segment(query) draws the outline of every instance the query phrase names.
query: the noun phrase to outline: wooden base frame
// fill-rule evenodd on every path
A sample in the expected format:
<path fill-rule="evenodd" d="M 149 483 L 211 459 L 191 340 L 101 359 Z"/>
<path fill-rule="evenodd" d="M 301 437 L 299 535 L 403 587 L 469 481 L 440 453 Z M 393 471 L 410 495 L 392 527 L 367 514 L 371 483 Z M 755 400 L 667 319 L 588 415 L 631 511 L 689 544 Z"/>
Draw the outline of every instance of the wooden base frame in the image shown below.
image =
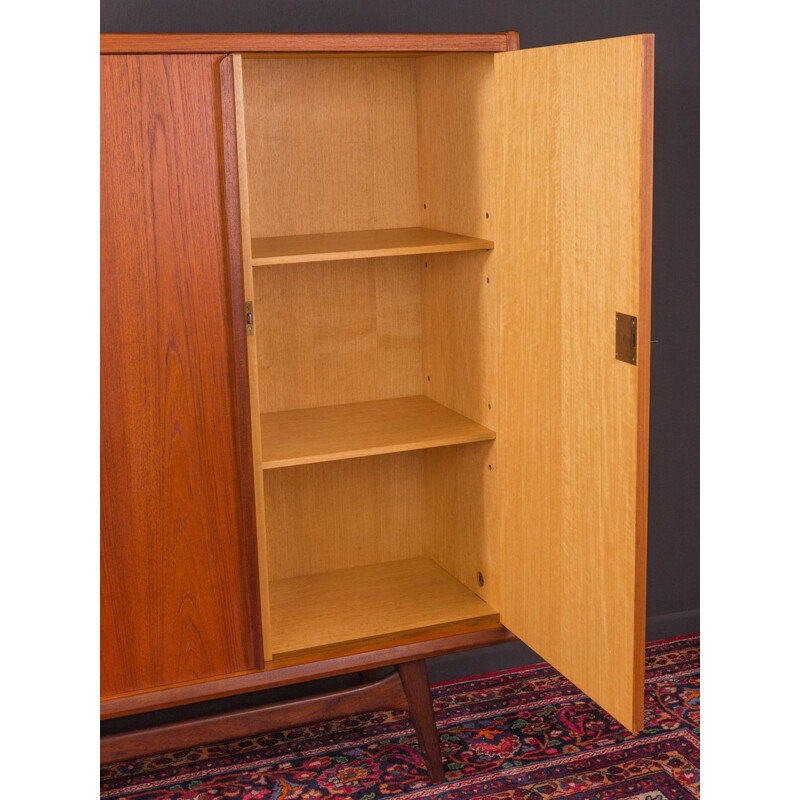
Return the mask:
<path fill-rule="evenodd" d="M 383 678 L 378 679 L 374 670 L 359 671 L 363 683 L 357 686 L 300 699 L 278 702 L 238 711 L 219 714 L 151 728 L 101 737 L 101 763 L 130 759 L 164 751 L 183 748 L 330 720 L 353 714 L 388 709 L 403 710 L 409 713 L 429 775 L 434 782 L 443 782 L 444 772 L 426 668 L 424 660 L 399 663 L 395 671 Z"/>

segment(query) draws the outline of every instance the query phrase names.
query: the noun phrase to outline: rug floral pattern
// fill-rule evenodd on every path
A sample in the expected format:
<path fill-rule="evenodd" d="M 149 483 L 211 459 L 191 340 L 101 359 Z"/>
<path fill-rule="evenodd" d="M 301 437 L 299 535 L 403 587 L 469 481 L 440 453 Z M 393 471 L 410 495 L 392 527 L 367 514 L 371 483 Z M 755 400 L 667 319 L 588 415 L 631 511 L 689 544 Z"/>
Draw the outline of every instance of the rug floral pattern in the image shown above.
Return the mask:
<path fill-rule="evenodd" d="M 446 783 L 431 786 L 406 714 L 398 711 L 353 716 L 337 721 L 109 765 L 101 770 L 101 800 L 287 800 L 296 798 L 350 800 L 373 800 L 384 797 L 435 800 L 523 800 L 676 800 L 699 797 L 699 637 L 694 636 L 648 644 L 645 729 L 634 737 L 551 667 L 540 665 L 433 686 L 433 696 L 446 771 Z"/>

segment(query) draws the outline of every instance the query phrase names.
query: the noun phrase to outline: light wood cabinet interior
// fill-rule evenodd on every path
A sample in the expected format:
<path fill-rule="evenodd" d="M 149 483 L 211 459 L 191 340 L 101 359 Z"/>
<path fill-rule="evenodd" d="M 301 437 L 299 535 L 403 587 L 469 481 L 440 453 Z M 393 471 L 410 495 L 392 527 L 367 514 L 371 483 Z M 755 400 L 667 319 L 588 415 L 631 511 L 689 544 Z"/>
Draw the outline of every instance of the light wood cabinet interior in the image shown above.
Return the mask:
<path fill-rule="evenodd" d="M 493 619 L 491 572 L 484 535 L 492 488 L 493 400 L 496 367 L 493 269 L 493 61 L 490 53 L 403 58 L 237 58 L 238 138 L 245 270 L 255 317 L 250 401 L 258 407 L 253 441 L 263 472 L 262 574 L 269 576 L 264 615 L 272 622 L 267 652 L 282 655 L 479 618 Z"/>

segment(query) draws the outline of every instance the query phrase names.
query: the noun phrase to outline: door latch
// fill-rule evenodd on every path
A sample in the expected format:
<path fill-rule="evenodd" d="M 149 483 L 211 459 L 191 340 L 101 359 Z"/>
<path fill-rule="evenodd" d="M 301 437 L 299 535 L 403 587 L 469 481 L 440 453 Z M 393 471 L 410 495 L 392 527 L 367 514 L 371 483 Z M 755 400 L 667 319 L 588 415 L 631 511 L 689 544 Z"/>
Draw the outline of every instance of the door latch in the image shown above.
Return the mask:
<path fill-rule="evenodd" d="M 253 301 L 245 301 L 245 310 L 246 332 L 247 335 L 253 335 L 254 331 Z"/>
<path fill-rule="evenodd" d="M 637 317 L 621 313 L 616 313 L 616 350 L 615 355 L 618 360 L 635 365 L 637 362 Z"/>

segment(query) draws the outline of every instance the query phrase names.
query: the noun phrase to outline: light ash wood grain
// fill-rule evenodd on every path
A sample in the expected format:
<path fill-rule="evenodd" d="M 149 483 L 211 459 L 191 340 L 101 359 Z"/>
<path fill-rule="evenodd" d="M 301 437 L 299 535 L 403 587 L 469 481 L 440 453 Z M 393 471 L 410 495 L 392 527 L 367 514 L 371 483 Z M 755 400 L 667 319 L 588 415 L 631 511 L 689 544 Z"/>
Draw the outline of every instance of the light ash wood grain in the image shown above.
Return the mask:
<path fill-rule="evenodd" d="M 640 554 L 645 533 L 636 524 L 637 481 L 645 478 L 636 456 L 641 364 L 637 367 L 615 360 L 615 312 L 641 315 L 640 284 L 644 264 L 641 246 L 641 198 L 648 190 L 642 155 L 643 132 L 650 123 L 642 119 L 644 37 L 637 36 L 505 54 L 495 57 L 498 130 L 498 224 L 496 236 L 500 301 L 499 381 L 500 399 L 497 448 L 497 474 L 500 485 L 499 542 L 504 556 L 501 619 L 509 628 L 632 731 L 642 726 L 643 675 L 633 670 L 641 640 L 637 627 L 643 621 Z"/>
<path fill-rule="evenodd" d="M 262 636 L 265 661 L 271 659 L 271 644 L 269 601 L 269 578 L 267 548 L 267 532 L 263 488 L 262 471 L 258 353 L 257 339 L 258 333 L 257 329 L 253 336 L 247 336 L 248 377 L 250 394 L 250 411 L 254 480 L 254 496 L 258 547 L 259 589 L 261 602 Z M 255 296 L 250 233 L 248 173 L 246 135 L 244 121 L 244 109 L 242 63 L 241 55 L 233 55 L 233 74 L 236 117 L 236 133 L 237 143 L 243 280 L 245 301 L 254 302 Z M 245 320 L 234 320 L 234 324 L 244 324 Z M 229 235 L 237 235 L 232 230 Z"/>
<path fill-rule="evenodd" d="M 417 86 L 420 180 L 420 198 L 423 223 L 491 239 L 495 232 L 495 152 L 494 67 L 491 55 L 455 54 L 420 58 L 417 64 Z M 428 268 L 422 270 L 422 304 L 424 393 L 429 397 L 493 429 L 497 419 L 497 326 L 496 261 L 494 251 L 426 256 Z M 496 527 L 496 473 L 491 470 L 493 446 L 489 443 L 471 447 L 426 451 L 426 505 L 431 556 L 448 572 L 491 603 L 499 587 L 491 540 Z M 484 586 L 479 585 L 478 573 L 484 577 Z"/>
<path fill-rule="evenodd" d="M 267 512 L 270 577 L 274 580 L 420 556 L 427 553 L 425 501 L 425 475 L 422 451 L 410 452 L 297 466 L 262 471 Z"/>
<path fill-rule="evenodd" d="M 368 640 L 372 637 L 436 627 L 461 620 L 490 619 L 497 616 L 494 610 L 429 559 L 417 558 L 277 581 L 271 584 L 271 605 L 273 609 L 273 646 L 276 653 L 283 654 L 331 644 Z"/>
<path fill-rule="evenodd" d="M 423 396 L 408 397 L 263 414 L 261 420 L 263 469 L 271 469 L 289 466 L 467 443 L 495 439 L 495 432 Z"/>
<path fill-rule="evenodd" d="M 245 117 L 247 133 L 252 234 L 253 238 L 419 226 L 416 126 L 415 59 L 310 59 L 248 59 L 244 60 Z"/>
<path fill-rule="evenodd" d="M 301 235 L 255 239 L 252 243 L 253 265 L 260 266 L 275 264 L 298 263 L 420 254 L 492 249 L 493 245 L 491 241 L 421 227 L 401 228 Z"/>
<path fill-rule="evenodd" d="M 417 256 L 276 266 L 254 270 L 260 407 L 263 413 L 422 394 L 422 343 L 420 262 Z"/>

